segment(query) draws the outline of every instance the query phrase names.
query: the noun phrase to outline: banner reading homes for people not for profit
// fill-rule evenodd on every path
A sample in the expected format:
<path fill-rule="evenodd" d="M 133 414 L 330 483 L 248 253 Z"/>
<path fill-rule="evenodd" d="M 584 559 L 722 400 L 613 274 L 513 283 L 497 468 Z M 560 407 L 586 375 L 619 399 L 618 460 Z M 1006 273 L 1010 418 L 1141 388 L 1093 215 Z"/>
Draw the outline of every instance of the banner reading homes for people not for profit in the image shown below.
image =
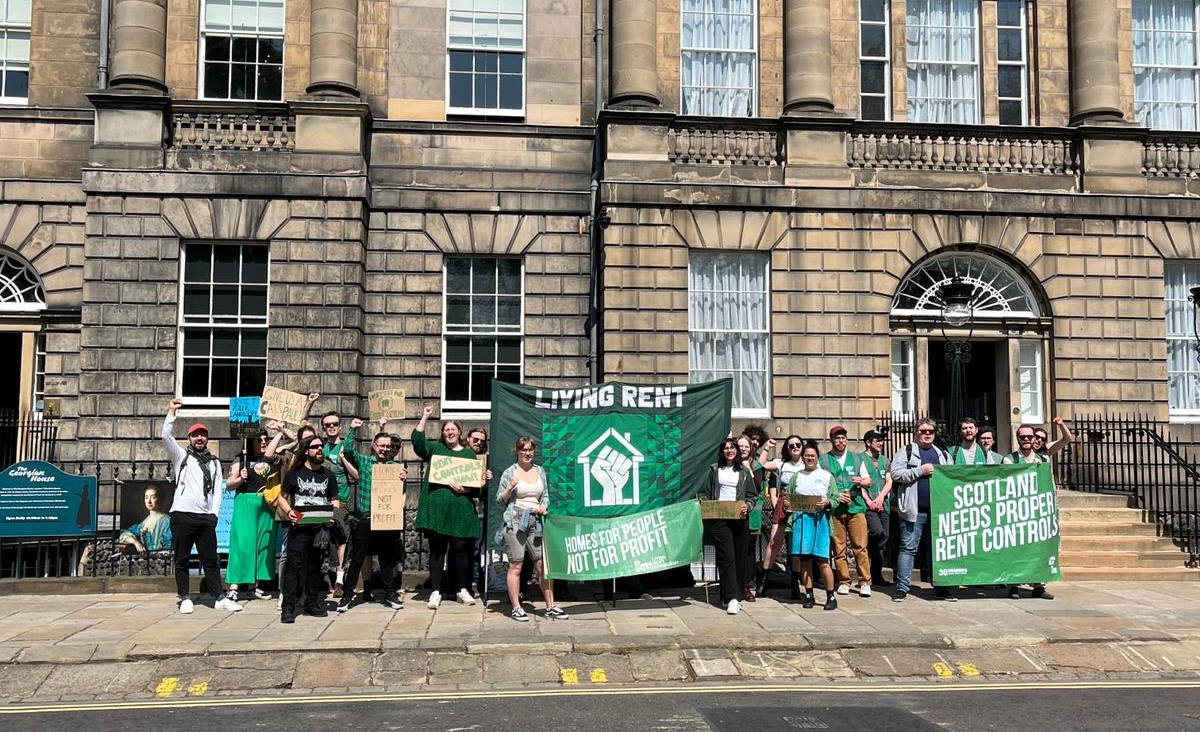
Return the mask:
<path fill-rule="evenodd" d="M 698 501 L 685 501 L 674 505 L 632 515 L 608 519 L 547 515 L 544 524 L 544 553 L 547 578 L 583 581 L 649 573 L 693 563 L 702 557 L 702 525 Z"/>
<path fill-rule="evenodd" d="M 607 383 L 568 389 L 541 389 L 494 381 L 492 399 L 491 469 L 497 478 L 515 459 L 511 453 L 517 437 L 528 434 L 537 444 L 535 462 L 545 468 L 550 490 L 549 513 L 553 516 L 608 518 L 633 515 L 694 499 L 730 426 L 732 382 L 727 379 L 700 385 L 638 385 Z M 496 487 L 493 483 L 488 536 L 494 538 L 502 513 L 494 498 Z"/>
<path fill-rule="evenodd" d="M 930 479 L 931 503 L 930 525 L 935 585 L 971 585 L 1041 583 L 1059 579 L 1059 523 L 1055 489 L 1049 463 L 1037 465 L 969 466 L 939 466 Z"/>

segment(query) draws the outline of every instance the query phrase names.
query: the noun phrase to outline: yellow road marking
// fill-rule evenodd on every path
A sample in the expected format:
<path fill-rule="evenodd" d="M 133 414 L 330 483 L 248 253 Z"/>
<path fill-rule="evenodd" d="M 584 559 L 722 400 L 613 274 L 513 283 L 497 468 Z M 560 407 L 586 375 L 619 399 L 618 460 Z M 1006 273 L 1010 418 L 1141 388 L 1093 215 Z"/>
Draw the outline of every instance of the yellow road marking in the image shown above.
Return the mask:
<path fill-rule="evenodd" d="M 186 692 L 191 696 L 201 696 L 207 692 L 211 678 L 209 677 L 201 677 L 193 679 Z"/>
<path fill-rule="evenodd" d="M 576 668 L 562 668 L 560 671 L 560 678 L 563 684 L 568 685 L 575 685 L 579 683 L 578 672 Z"/>
<path fill-rule="evenodd" d="M 155 695 L 161 698 L 170 697 L 174 692 L 178 691 L 181 687 L 180 681 L 178 677 L 164 677 L 155 688 Z"/>
<path fill-rule="evenodd" d="M 951 667 L 947 664 L 943 662 L 936 662 L 932 667 L 936 675 L 942 678 L 948 678 L 953 677 L 954 673 Z"/>
<path fill-rule="evenodd" d="M 607 683 L 607 679 L 605 670 L 601 668 L 596 668 L 591 671 L 590 680 L 593 683 Z"/>
<path fill-rule="evenodd" d="M 980 672 L 974 664 L 968 663 L 958 664 L 958 670 L 964 677 L 972 677 L 979 676 Z"/>

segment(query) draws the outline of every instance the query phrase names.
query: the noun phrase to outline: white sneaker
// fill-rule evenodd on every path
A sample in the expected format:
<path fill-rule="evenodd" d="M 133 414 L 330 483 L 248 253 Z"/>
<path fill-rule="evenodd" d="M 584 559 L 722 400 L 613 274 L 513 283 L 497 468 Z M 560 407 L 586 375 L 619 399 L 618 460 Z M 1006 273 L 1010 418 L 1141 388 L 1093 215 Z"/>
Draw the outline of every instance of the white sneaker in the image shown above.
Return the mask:
<path fill-rule="evenodd" d="M 836 593 L 839 595 L 848 595 L 850 591 L 850 587 L 847 583 L 843 583 L 838 586 Z"/>
<path fill-rule="evenodd" d="M 224 610 L 230 612 L 236 612 L 241 611 L 243 607 L 227 597 L 223 597 L 215 602 L 214 607 L 216 609 Z"/>
<path fill-rule="evenodd" d="M 179 604 L 179 612 L 182 614 L 192 614 L 194 611 L 194 602 L 189 598 L 182 598 Z"/>
<path fill-rule="evenodd" d="M 261 600 L 269 600 L 273 597 L 268 593 L 264 592 L 261 588 L 256 587 L 253 592 L 253 598 Z M 230 598 L 232 599 L 237 600 L 237 598 Z"/>
<path fill-rule="evenodd" d="M 740 602 L 736 599 L 732 599 L 729 603 L 725 612 L 730 615 L 736 615 L 740 612 L 741 606 Z"/>
<path fill-rule="evenodd" d="M 467 605 L 475 605 L 475 600 L 467 589 L 463 588 L 458 591 L 455 598 L 461 603 Z"/>
<path fill-rule="evenodd" d="M 867 598 L 871 596 L 872 593 L 870 585 L 864 584 L 859 586 L 858 591 L 859 596 L 863 598 Z"/>
<path fill-rule="evenodd" d="M 430 595 L 427 604 L 428 609 L 436 610 L 440 605 L 442 597 L 439 590 L 433 590 Z"/>

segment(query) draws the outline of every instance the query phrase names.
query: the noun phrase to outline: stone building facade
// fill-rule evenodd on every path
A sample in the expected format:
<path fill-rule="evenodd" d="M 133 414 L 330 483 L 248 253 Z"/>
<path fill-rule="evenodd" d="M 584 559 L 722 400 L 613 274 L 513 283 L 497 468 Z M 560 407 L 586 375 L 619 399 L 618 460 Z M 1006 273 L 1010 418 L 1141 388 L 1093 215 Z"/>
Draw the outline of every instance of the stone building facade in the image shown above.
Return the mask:
<path fill-rule="evenodd" d="M 0 26 L 29 49 L 0 70 L 0 277 L 9 283 L 0 306 L 0 340 L 9 347 L 1 408 L 33 413 L 50 403 L 62 412 L 59 459 L 117 464 L 160 459 L 154 440 L 166 400 L 181 392 L 189 415 L 222 424 L 226 399 L 271 385 L 324 395 L 316 409 L 360 413 L 372 388 L 405 388 L 412 421 L 428 401 L 472 424 L 486 422 L 491 376 L 558 388 L 605 380 L 649 382 L 735 378 L 735 421 L 769 422 L 778 434 L 823 435 L 835 421 L 861 432 L 889 411 L 946 413 L 951 396 L 944 347 L 965 339 L 974 350 L 964 375 L 969 409 L 1008 432 L 1019 421 L 1104 411 L 1141 412 L 1186 423 L 1200 412 L 1200 370 L 1190 350 L 1191 306 L 1178 295 L 1198 284 L 1200 137 L 1190 102 L 1154 97 L 1154 0 L 726 0 L 618 0 L 598 6 L 590 0 L 254 0 L 24 0 Z M 973 317 L 965 325 L 947 326 L 939 288 L 957 276 L 973 284 Z"/>

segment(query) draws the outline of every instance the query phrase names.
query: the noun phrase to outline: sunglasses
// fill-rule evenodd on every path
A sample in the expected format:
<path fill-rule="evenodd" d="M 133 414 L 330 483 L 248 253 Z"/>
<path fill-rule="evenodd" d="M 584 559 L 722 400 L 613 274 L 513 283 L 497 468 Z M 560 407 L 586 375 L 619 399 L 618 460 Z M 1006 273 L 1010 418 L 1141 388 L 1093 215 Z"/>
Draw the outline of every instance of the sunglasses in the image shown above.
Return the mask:
<path fill-rule="evenodd" d="M 328 428 L 339 427 L 341 422 L 325 422 L 322 427 Z"/>
<path fill-rule="evenodd" d="M 788 449 L 800 449 L 803 445 L 799 443 L 790 443 L 786 445 L 787 450 Z"/>
<path fill-rule="evenodd" d="M 1017 435 L 1017 440 L 1031 440 L 1035 438 L 1035 435 L 1028 435 L 1021 434 Z"/>
<path fill-rule="evenodd" d="M 936 430 L 930 429 L 920 429 L 916 431 L 919 434 L 934 434 Z"/>

